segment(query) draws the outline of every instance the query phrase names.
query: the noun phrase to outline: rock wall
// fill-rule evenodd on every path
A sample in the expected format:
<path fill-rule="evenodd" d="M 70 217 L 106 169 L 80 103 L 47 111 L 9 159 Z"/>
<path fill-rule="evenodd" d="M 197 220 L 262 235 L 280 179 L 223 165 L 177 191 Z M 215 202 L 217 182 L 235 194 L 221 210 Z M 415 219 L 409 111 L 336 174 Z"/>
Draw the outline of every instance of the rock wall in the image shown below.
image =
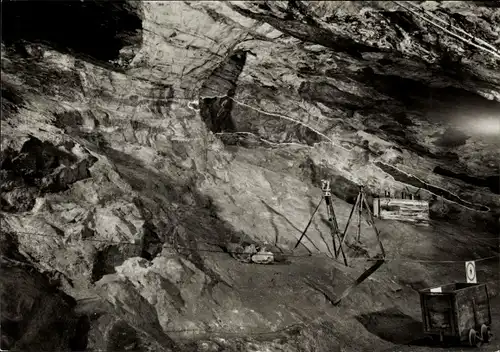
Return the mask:
<path fill-rule="evenodd" d="M 272 351 L 321 351 L 329 347 L 357 351 L 360 345 L 341 341 L 355 330 L 366 337 L 361 348 L 384 347 L 382 340 L 369 338 L 360 325 L 333 327 L 328 319 L 315 319 L 329 304 L 324 296 L 287 277 L 285 269 L 271 293 L 251 280 L 256 276 L 270 284 L 276 279 L 270 271 L 237 266 L 231 256 L 221 257 L 228 243 L 251 242 L 267 245 L 288 255 L 321 198 L 320 179 L 331 178 L 338 220 L 343 229 L 361 183 L 372 198 L 377 193 L 421 190 L 422 198 L 431 200 L 432 219 L 451 219 L 477 229 L 497 227 L 500 203 L 494 184 L 498 174 L 498 144 L 494 130 L 500 101 L 499 61 L 436 30 L 431 25 L 387 2 L 143 2 L 64 4 L 28 8 L 22 1 L 2 4 L 6 19 L 2 41 L 1 200 L 2 227 L 16 239 L 16 247 L 35 274 L 31 277 L 19 266 L 6 276 L 8 284 L 16 274 L 26 278 L 23 287 L 34 292 L 27 301 L 51 297 L 46 306 L 29 308 L 45 322 L 65 323 L 64 335 L 43 342 L 44 328 L 38 320 L 9 313 L 17 305 L 9 301 L 6 319 L 24 324 L 23 336 L 7 335 L 1 344 L 21 349 L 28 345 L 40 350 L 90 349 L 160 351 L 268 348 Z M 425 2 L 419 5 L 489 42 L 498 37 L 498 12 L 495 8 L 466 3 Z M 331 256 L 332 245 L 325 212 L 319 212 L 299 253 Z M 305 276 L 319 269 L 317 281 L 331 282 L 331 259 L 301 264 L 295 274 Z M 368 237 L 348 251 L 350 255 L 363 260 L 378 253 L 376 243 Z M 266 341 L 247 337 L 263 326 L 276 332 Z M 346 284 L 356 273 L 339 268 L 334 283 Z M 57 277 L 58 293 L 49 295 L 43 276 Z M 200 339 L 222 327 L 233 337 Z M 385 296 L 381 301 L 389 304 L 394 298 Z M 364 291 L 367 302 L 378 304 Z M 471 128 L 471 121 L 481 121 L 477 128 Z M 270 306 L 259 310 L 258 306 L 267 301 Z"/>

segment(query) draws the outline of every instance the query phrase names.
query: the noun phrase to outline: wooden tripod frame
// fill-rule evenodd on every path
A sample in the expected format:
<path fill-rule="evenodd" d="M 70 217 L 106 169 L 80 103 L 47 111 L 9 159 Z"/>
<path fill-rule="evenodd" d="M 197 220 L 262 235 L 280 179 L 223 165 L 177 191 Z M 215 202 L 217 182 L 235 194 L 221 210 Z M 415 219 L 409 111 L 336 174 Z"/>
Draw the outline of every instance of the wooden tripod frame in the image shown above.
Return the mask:
<path fill-rule="evenodd" d="M 316 207 L 309 221 L 296 244 L 294 248 L 295 250 L 301 242 L 307 231 L 315 215 L 324 199 L 326 206 L 327 210 L 328 220 L 330 224 L 330 232 L 334 248 L 335 258 L 341 253 L 343 257 L 344 264 L 348 267 L 347 259 L 343 250 L 342 245 L 339 228 L 332 202 L 331 195 L 330 182 L 322 179 L 322 188 L 323 194 L 322 198 Z M 339 243 L 339 247 L 337 250 L 337 240 Z"/>
<path fill-rule="evenodd" d="M 365 207 L 369 216 L 369 223 L 372 227 L 376 235 L 377 239 L 383 258 L 385 258 L 385 252 L 384 248 L 380 239 L 380 234 L 375 224 L 374 218 L 369 205 L 366 199 L 366 195 L 364 191 L 364 186 L 359 186 L 360 188 L 355 203 L 352 208 L 342 236 L 340 244 L 340 249 L 344 243 L 346 239 L 347 231 L 356 208 L 358 208 L 357 236 L 356 240 L 360 243 L 361 227 L 361 221 L 362 217 L 363 205 Z M 338 256 L 338 253 L 335 255 Z"/>

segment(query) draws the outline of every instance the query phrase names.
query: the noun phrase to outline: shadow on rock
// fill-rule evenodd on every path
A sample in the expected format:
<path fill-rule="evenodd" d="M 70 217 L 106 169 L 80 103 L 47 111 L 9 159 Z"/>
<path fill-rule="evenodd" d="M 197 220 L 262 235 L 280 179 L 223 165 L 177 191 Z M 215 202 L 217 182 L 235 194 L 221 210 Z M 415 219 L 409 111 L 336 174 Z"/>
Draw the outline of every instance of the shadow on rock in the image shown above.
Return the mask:
<path fill-rule="evenodd" d="M 422 331 L 422 323 L 403 313 L 395 308 L 390 308 L 390 309 L 357 316 L 356 319 L 371 333 L 384 340 L 397 344 L 410 344 L 414 341 L 424 338 Z"/>
<path fill-rule="evenodd" d="M 2 350 L 21 351 L 64 351 L 70 344 L 70 339 L 73 334 L 76 321 L 76 317 L 73 311 L 76 303 L 73 299 L 57 289 L 47 276 L 41 273 L 24 258 L 19 252 L 16 237 L 2 232 L 0 239 L 0 243 L 2 271 L 0 278 L 0 292 L 2 307 L 0 316 L 1 334 L 0 346 Z"/>
<path fill-rule="evenodd" d="M 32 209 L 35 204 L 35 198 L 41 194 L 64 191 L 72 184 L 80 180 L 90 177 L 89 169 L 97 159 L 90 155 L 80 158 L 70 151 L 75 145 L 71 143 L 67 145 L 56 146 L 49 142 L 40 140 L 35 137 L 31 136 L 23 145 L 20 151 L 7 148 L 1 152 L 0 163 L 1 168 L 0 175 L 2 182 L 1 188 L 2 194 L 2 210 L 12 212 L 27 211 Z"/>
<path fill-rule="evenodd" d="M 122 178 L 127 181 L 138 194 L 138 200 L 143 207 L 156 218 L 168 218 L 170 223 L 174 224 L 176 230 L 167 234 L 165 229 L 155 228 L 156 236 L 166 242 L 175 242 L 179 247 L 179 253 L 190 260 L 198 268 L 210 276 L 214 285 L 219 282 L 226 283 L 218 275 L 205 265 L 199 253 L 209 247 L 218 247 L 213 249 L 224 247 L 227 242 L 239 236 L 231 225 L 215 216 L 218 210 L 210 197 L 202 194 L 196 190 L 196 179 L 186 170 L 184 175 L 180 174 L 174 179 L 170 176 L 147 168 L 141 161 L 129 155 L 112 148 L 105 148 L 104 153 L 113 162 Z M 177 204 L 176 209 L 171 209 L 172 204 Z M 168 235 L 177 237 L 167 239 Z"/>
<path fill-rule="evenodd" d="M 144 351 L 141 345 L 141 342 L 137 334 L 136 330 L 131 327 L 124 321 L 120 321 L 112 327 L 108 334 L 107 351 L 112 352 L 119 352 L 129 350 L 140 352 L 138 351 Z"/>

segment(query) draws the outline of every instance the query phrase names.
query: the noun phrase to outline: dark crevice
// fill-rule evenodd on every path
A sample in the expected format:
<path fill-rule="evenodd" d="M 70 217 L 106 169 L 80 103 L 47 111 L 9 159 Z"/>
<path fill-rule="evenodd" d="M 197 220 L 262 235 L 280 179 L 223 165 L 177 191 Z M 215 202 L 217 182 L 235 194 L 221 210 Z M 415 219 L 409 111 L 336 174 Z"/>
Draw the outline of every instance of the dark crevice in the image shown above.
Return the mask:
<path fill-rule="evenodd" d="M 486 178 L 480 178 L 468 175 L 464 173 L 456 173 L 450 170 L 448 170 L 440 166 L 434 168 L 433 172 L 439 175 L 457 179 L 467 183 L 478 187 L 482 187 L 489 188 L 492 192 L 496 194 L 500 194 L 500 175 L 496 175 L 490 176 Z"/>
<path fill-rule="evenodd" d="M 415 22 L 414 22 L 412 18 L 408 13 L 401 11 L 380 11 L 391 23 L 395 25 L 395 29 L 398 26 L 406 32 L 411 34 L 421 29 Z M 398 34 L 403 35 L 402 32 Z"/>
<path fill-rule="evenodd" d="M 398 136 L 405 138 L 406 136 L 406 132 L 405 134 L 404 128 L 396 124 L 384 124 L 379 127 L 380 129 L 393 135 Z"/>
<path fill-rule="evenodd" d="M 143 245 L 141 253 L 141 257 L 146 259 L 150 261 L 154 259 L 162 250 L 163 242 L 158 233 L 158 229 L 151 222 L 147 221 L 144 225 L 144 230 Z"/>
<path fill-rule="evenodd" d="M 315 20 L 313 15 L 310 14 L 307 10 L 307 6 L 306 6 L 299 0 L 289 0 L 288 2 L 288 6 L 287 10 L 291 17 L 296 19 L 303 18 L 306 23 L 311 26 L 319 28 L 320 26 L 316 20 Z M 293 16 L 296 12 L 299 16 Z"/>
<path fill-rule="evenodd" d="M 79 318 L 76 324 L 74 336 L 70 339 L 69 343 L 69 347 L 71 351 L 76 352 L 86 351 L 88 343 L 88 337 L 91 326 L 89 316 L 85 315 Z"/>
<path fill-rule="evenodd" d="M 66 190 L 74 182 L 90 177 L 89 169 L 97 159 L 91 155 L 86 159 L 78 160 L 76 156 L 65 150 L 64 145 L 56 146 L 49 142 L 43 142 L 32 135 L 23 145 L 20 151 L 16 151 L 8 147 L 1 151 L 0 162 L 1 168 L 0 173 L 2 197 L 2 210 L 11 212 L 31 210 L 34 205 L 35 199 L 39 194 L 59 192 Z"/>
<path fill-rule="evenodd" d="M 309 128 L 302 125 L 299 125 L 295 127 L 295 131 L 294 136 L 297 140 L 299 143 L 304 144 L 311 146 L 322 141 L 323 141 L 323 137 L 319 135 L 315 132 L 313 131 Z"/>
<path fill-rule="evenodd" d="M 235 124 L 231 116 L 231 112 L 233 107 L 233 102 L 231 99 L 235 94 L 231 94 L 229 97 L 217 98 L 206 98 L 202 100 L 200 108 L 200 113 L 208 129 L 214 133 L 223 132 L 237 132 Z"/>
<path fill-rule="evenodd" d="M 70 53 L 104 62 L 119 59 L 119 50 L 126 46 L 135 45 L 140 45 L 142 41 L 142 21 L 138 13 L 125 2 L 109 1 L 70 1 L 4 1 L 2 5 L 2 23 L 3 29 L 2 41 L 8 46 L 20 49 L 23 42 L 39 43 L 47 45 L 62 52 Z"/>
<path fill-rule="evenodd" d="M 1 83 L 1 98 L 0 96 L 1 104 L 1 115 L 3 120 L 7 119 L 13 114 L 17 113 L 22 106 L 23 108 L 24 102 L 21 96 L 14 87 L 3 81 Z"/>
<path fill-rule="evenodd" d="M 367 106 L 366 100 L 347 92 L 345 92 L 330 84 L 325 82 L 307 82 L 302 82 L 299 88 L 299 93 L 301 98 L 314 102 L 320 102 L 330 107 L 344 107 L 348 109 L 359 109 Z"/>
<path fill-rule="evenodd" d="M 137 331 L 124 321 L 119 321 L 111 328 L 108 334 L 108 342 L 106 348 L 106 352 L 112 352 L 133 351 L 140 352 L 144 351 L 144 347 L 139 336 L 138 337 Z"/>
<path fill-rule="evenodd" d="M 356 319 L 371 333 L 384 340 L 397 344 L 407 344 L 416 339 L 424 336 L 422 332 L 422 323 L 413 319 L 412 317 L 406 315 L 397 309 L 395 308 L 385 310 L 357 316 Z"/>
<path fill-rule="evenodd" d="M 410 126 L 414 125 L 413 121 L 407 117 L 406 113 L 404 112 L 398 112 L 393 115 L 396 122 L 397 122 L 403 126 Z"/>
<path fill-rule="evenodd" d="M 231 115 L 233 104 L 233 99 L 235 92 L 238 78 L 242 71 L 246 61 L 247 52 L 239 51 L 234 54 L 225 62 L 215 69 L 211 76 L 203 83 L 200 95 L 200 114 L 207 127 L 214 133 L 223 132 L 236 132 L 237 129 Z"/>
<path fill-rule="evenodd" d="M 115 246 L 109 246 L 104 249 L 98 252 L 94 260 L 91 277 L 91 282 L 93 283 L 100 280 L 104 275 L 112 274 L 115 273 L 115 267 L 121 265 L 126 258 L 124 254 L 120 252 L 119 247 Z"/>
<path fill-rule="evenodd" d="M 482 7 L 493 8 L 500 8 L 500 1 L 496 0 L 489 0 L 485 1 L 474 1 L 474 5 Z"/>

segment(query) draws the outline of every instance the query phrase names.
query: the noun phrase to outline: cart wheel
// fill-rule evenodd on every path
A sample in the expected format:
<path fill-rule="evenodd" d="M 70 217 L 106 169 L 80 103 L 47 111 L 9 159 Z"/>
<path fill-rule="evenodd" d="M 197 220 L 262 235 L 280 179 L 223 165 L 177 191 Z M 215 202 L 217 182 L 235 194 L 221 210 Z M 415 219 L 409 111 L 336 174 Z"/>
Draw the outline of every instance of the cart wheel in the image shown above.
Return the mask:
<path fill-rule="evenodd" d="M 492 337 L 492 333 L 491 332 L 490 327 L 489 327 L 484 324 L 482 324 L 481 329 L 481 335 L 483 342 L 487 343 L 488 342 L 490 341 Z"/>
<path fill-rule="evenodd" d="M 469 334 L 469 342 L 470 346 L 474 347 L 480 347 L 482 338 L 480 337 L 474 329 L 470 329 Z"/>

